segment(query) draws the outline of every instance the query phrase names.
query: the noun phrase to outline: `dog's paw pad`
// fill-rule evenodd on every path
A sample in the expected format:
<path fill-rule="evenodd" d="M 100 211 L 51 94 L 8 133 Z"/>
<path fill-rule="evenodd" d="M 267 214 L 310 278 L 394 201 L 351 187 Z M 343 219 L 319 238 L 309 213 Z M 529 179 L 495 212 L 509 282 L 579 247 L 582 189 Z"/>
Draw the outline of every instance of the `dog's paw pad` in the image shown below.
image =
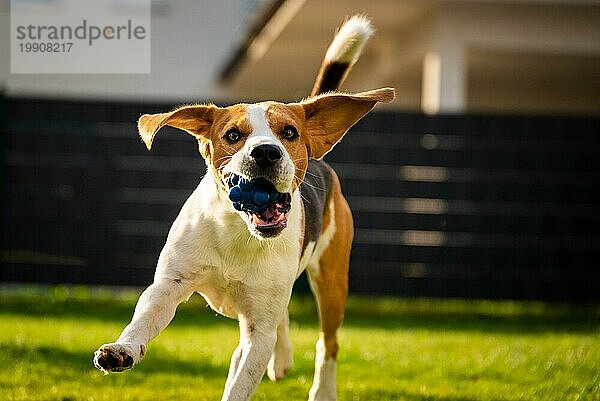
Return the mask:
<path fill-rule="evenodd" d="M 103 346 L 94 353 L 93 361 L 96 368 L 107 374 L 111 372 L 120 372 L 131 368 L 134 364 L 134 358 L 128 349 L 118 344 L 109 344 Z"/>

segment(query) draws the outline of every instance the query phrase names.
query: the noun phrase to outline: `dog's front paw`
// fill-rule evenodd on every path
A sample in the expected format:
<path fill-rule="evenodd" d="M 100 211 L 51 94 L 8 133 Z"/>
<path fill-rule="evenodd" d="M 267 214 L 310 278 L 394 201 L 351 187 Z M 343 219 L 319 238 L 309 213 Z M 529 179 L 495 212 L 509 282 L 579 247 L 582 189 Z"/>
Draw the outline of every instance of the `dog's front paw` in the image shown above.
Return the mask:
<path fill-rule="evenodd" d="M 103 345 L 96 351 L 95 351 L 93 360 L 94 366 L 106 374 L 113 372 L 121 372 L 130 368 L 136 363 L 138 362 L 145 352 L 145 348 L 142 344 L 138 347 L 127 344 L 112 343 Z"/>

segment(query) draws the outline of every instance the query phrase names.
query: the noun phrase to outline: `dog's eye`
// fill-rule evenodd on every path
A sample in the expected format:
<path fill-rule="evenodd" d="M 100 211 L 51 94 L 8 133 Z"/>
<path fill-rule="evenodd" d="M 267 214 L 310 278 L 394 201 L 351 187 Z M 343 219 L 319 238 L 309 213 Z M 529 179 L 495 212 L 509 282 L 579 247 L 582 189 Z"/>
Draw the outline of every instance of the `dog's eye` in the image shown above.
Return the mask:
<path fill-rule="evenodd" d="M 291 126 L 286 126 L 281 133 L 282 137 L 290 141 L 296 140 L 295 139 L 299 136 L 297 131 L 295 127 Z"/>
<path fill-rule="evenodd" d="M 242 135 L 240 131 L 236 128 L 232 128 L 227 131 L 224 137 L 229 143 L 235 143 L 242 139 Z"/>

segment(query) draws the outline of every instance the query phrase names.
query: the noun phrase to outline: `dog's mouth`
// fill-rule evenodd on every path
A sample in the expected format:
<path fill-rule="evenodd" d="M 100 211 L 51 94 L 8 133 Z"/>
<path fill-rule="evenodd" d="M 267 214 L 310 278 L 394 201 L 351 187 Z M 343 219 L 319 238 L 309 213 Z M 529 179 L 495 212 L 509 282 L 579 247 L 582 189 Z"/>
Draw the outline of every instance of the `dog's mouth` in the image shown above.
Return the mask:
<path fill-rule="evenodd" d="M 253 228 L 263 237 L 273 237 L 279 234 L 283 229 L 287 227 L 287 215 L 291 208 L 291 195 L 288 193 L 281 193 L 276 190 L 274 185 L 268 180 L 264 178 L 257 178 L 249 180 L 236 174 L 231 173 L 225 180 L 229 190 L 229 198 L 236 210 L 246 212 Z"/>

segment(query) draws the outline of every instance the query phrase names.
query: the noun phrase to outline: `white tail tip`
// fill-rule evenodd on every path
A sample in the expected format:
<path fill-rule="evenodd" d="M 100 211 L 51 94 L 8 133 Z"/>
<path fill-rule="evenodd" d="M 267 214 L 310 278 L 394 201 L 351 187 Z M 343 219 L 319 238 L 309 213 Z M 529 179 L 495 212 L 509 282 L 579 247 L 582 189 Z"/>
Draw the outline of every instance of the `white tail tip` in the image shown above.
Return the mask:
<path fill-rule="evenodd" d="M 370 21 L 365 16 L 359 15 L 355 15 L 348 19 L 340 28 L 333 41 L 327 51 L 325 58 L 325 62 L 335 62 L 353 64 L 357 61 L 367 41 L 374 32 L 374 29 Z"/>

